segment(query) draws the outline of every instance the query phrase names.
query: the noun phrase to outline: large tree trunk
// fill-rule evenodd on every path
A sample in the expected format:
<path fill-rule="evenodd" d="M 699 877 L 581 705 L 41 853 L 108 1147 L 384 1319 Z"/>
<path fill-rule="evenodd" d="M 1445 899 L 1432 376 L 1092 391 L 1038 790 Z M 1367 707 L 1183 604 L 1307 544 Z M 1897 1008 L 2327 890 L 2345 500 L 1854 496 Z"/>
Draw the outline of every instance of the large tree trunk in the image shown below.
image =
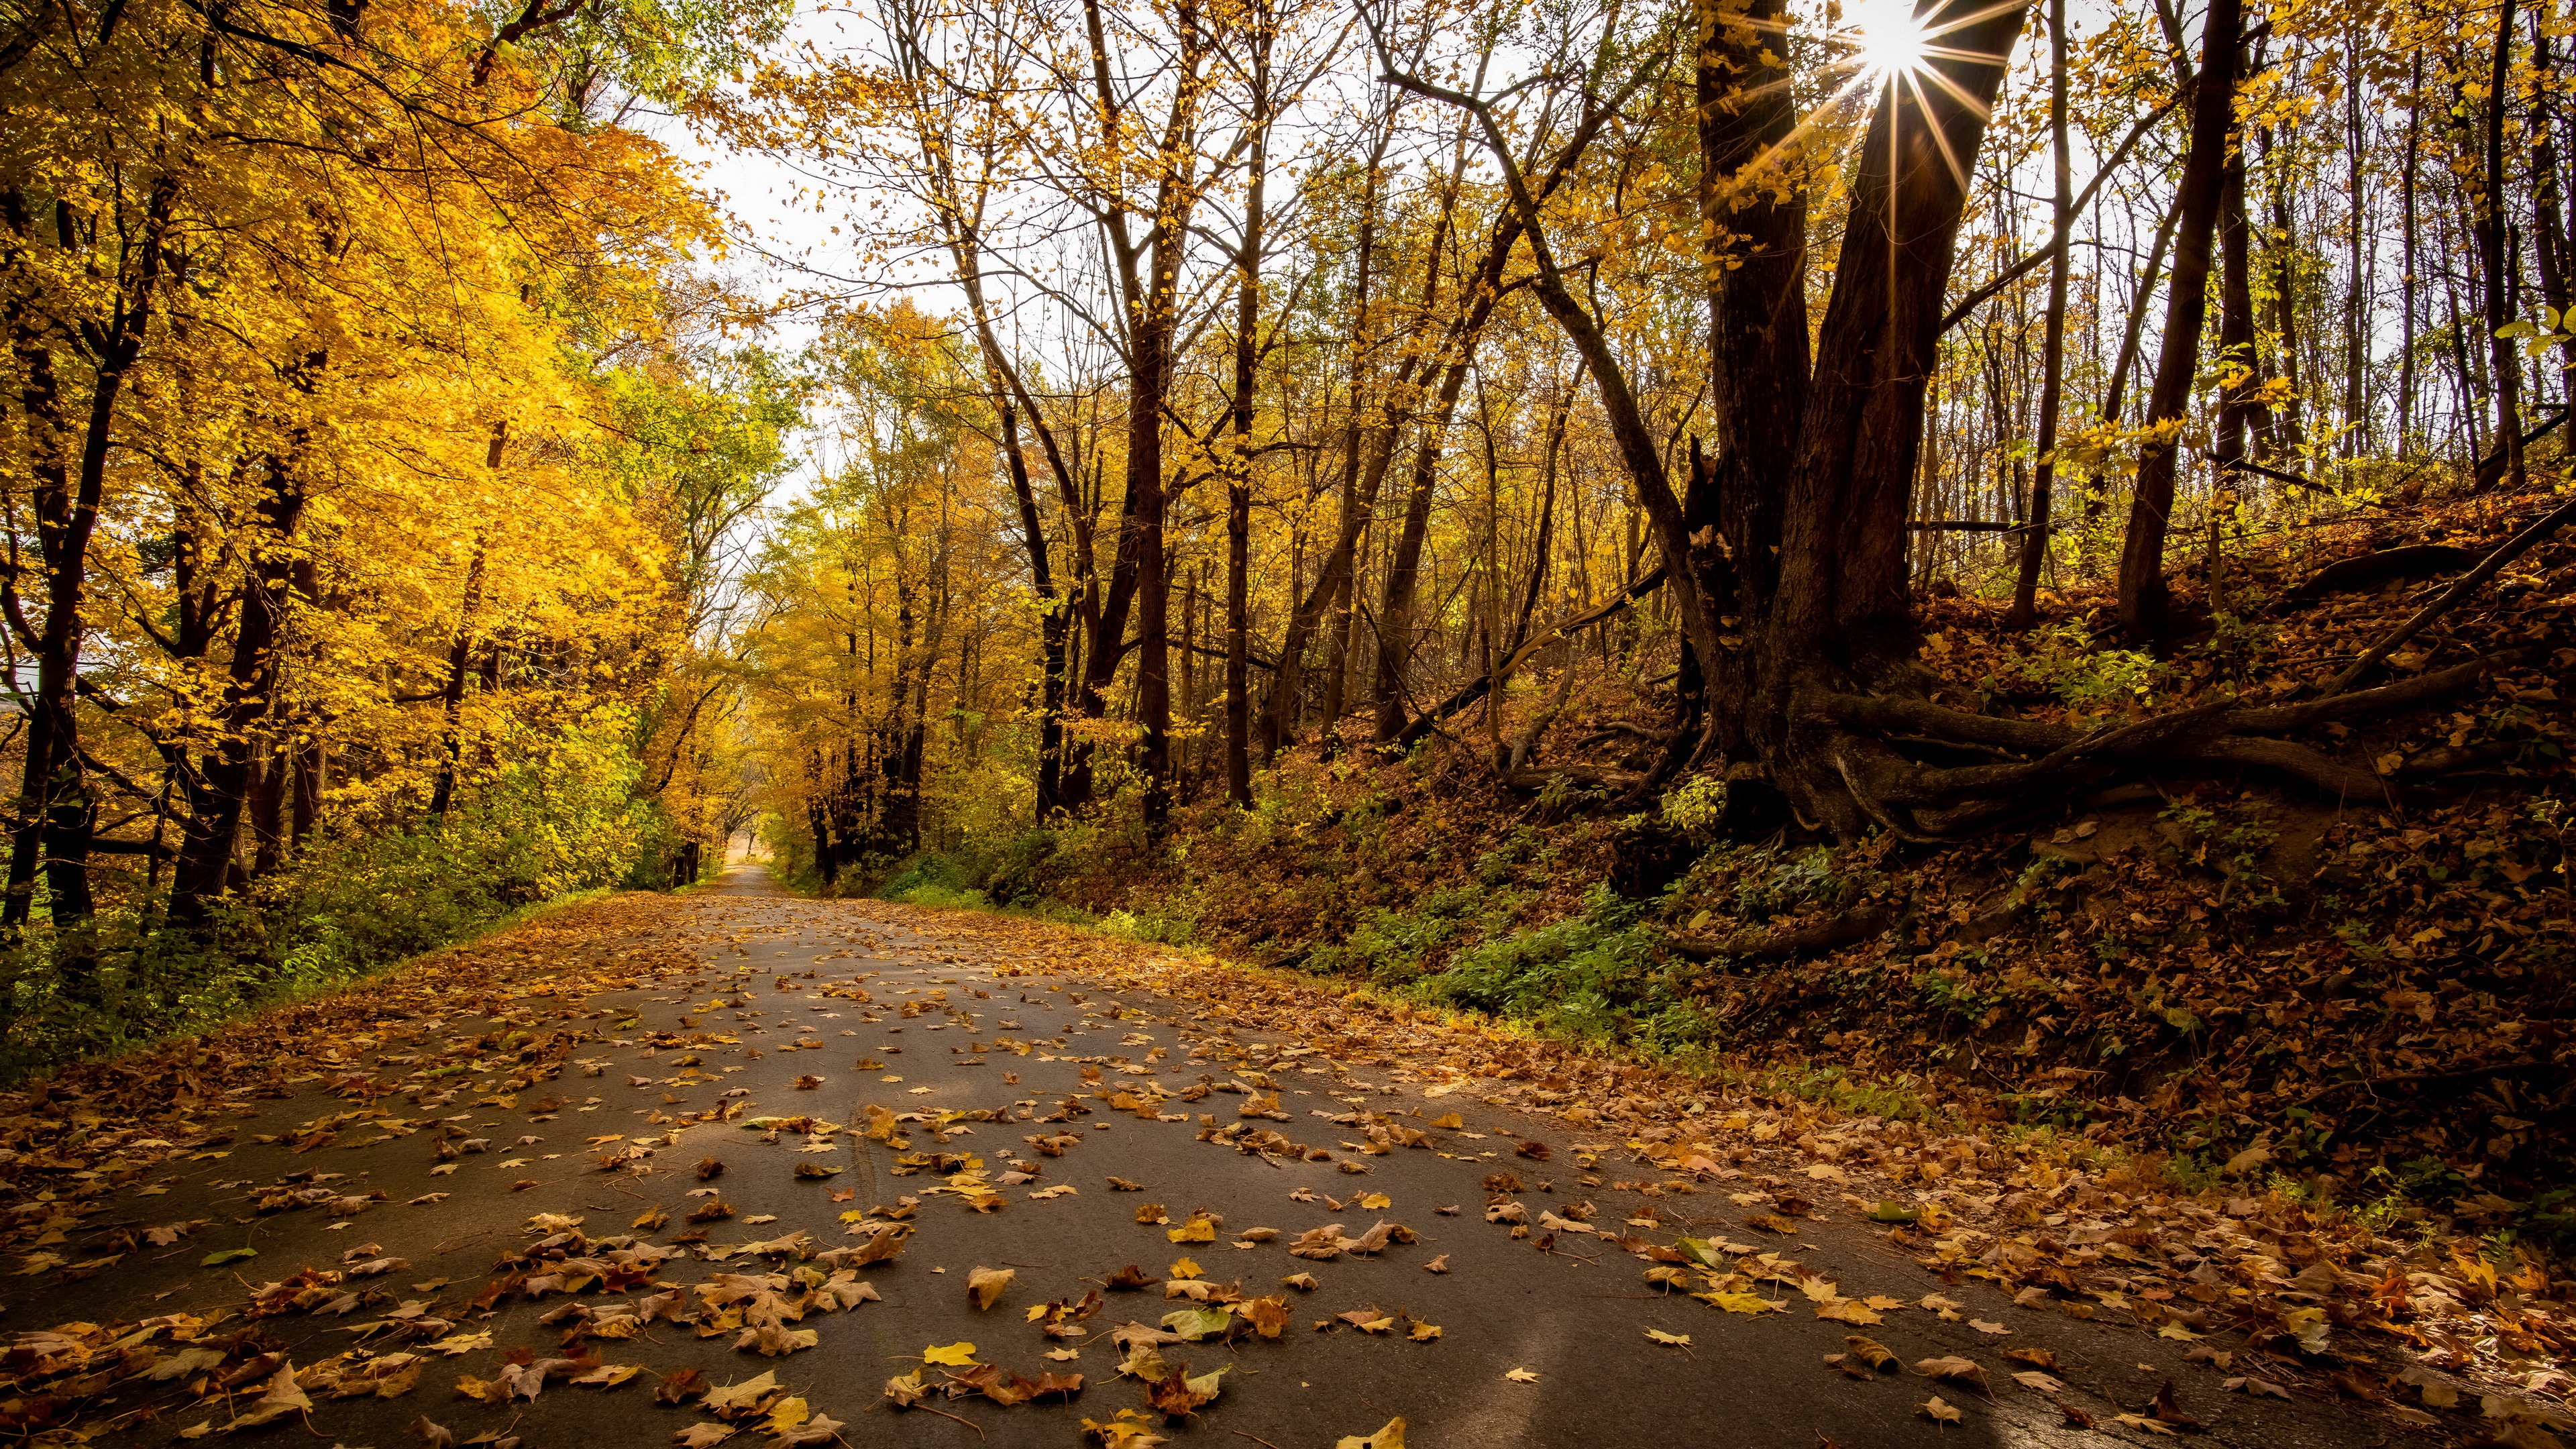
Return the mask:
<path fill-rule="evenodd" d="M 1799 119 L 1787 52 L 1778 39 L 1789 18 L 1786 0 L 1752 0 L 1740 14 L 1714 0 L 1698 0 L 1696 78 L 1701 156 L 1700 205 L 1713 237 L 1707 261 L 1713 450 L 1674 515 L 1660 480 L 1641 492 L 1669 565 L 1685 565 L 1694 588 L 1674 591 L 1676 605 L 1696 594 L 1714 618 L 1704 633 L 1721 643 L 1715 653 L 1699 652 L 1700 635 L 1685 631 L 1702 683 L 1741 703 L 1754 690 L 1753 657 L 1722 642 L 1757 630 L 1770 614 L 1781 540 L 1783 488 L 1796 463 L 1796 420 L 1806 411 L 1811 370 L 1805 248 L 1808 220 L 1804 187 L 1785 183 L 1781 169 L 1793 165 Z M 1711 719 L 1716 748 L 1735 756 L 1750 744 L 1743 711 L 1723 710 Z"/>
<path fill-rule="evenodd" d="M 1833 287 L 1821 329 L 1783 528 L 1778 585 L 1761 650 L 1761 699 L 1720 697 L 1719 709 L 1758 706 L 1774 780 L 1798 803 L 1841 834 L 1855 834 L 1880 815 L 1862 781 L 1873 762 L 1859 758 L 1870 741 L 1814 721 L 1815 696 L 1845 683 L 1873 691 L 1920 685 L 1906 568 L 1908 527 L 1924 410 L 1969 176 L 2024 13 L 2000 8 L 1945 34 L 1937 77 L 1890 87 L 1868 131 Z"/>
<path fill-rule="evenodd" d="M 1773 457 L 1777 433 L 1794 438 L 1788 495 L 1779 517 L 1780 555 L 1771 588 L 1750 593 L 1763 608 L 1754 657 L 1733 669 L 1716 711 L 1736 720 L 1745 752 L 1761 756 L 1779 783 L 1842 831 L 1867 825 L 1835 733 L 1803 729 L 1808 699 L 1855 682 L 1873 687 L 1910 682 L 1913 633 L 1905 577 L 1906 526 L 1929 377 L 1968 178 L 2023 15 L 2005 7 L 1951 30 L 1922 84 L 1890 84 L 1866 138 L 1813 376 L 1796 419 L 1783 416 L 1782 380 L 1772 373 L 1734 368 L 1714 391 L 1721 436 Z M 1704 660 L 1724 661 L 1747 641 L 1721 628 L 1722 613 L 1702 582 L 1705 553 L 1761 556 L 1759 521 L 1720 551 L 1716 528 L 1697 538 L 1620 361 L 1593 314 L 1567 287 L 1529 187 L 1485 102 L 1414 78 L 1396 76 L 1399 85 L 1468 109 L 1478 120 L 1530 241 L 1538 298 L 1591 370 L 1617 451 L 1669 564 L 1671 602 L 1685 641 Z M 1714 308 L 1715 334 L 1758 356 L 1791 356 L 1802 327 L 1785 326 L 1796 287 L 1775 281 L 1740 293 L 1745 308 Z M 1717 126 L 1702 135 L 1720 143 L 1702 162 L 1707 176 L 1734 178 L 1763 143 Z M 1741 79 L 1725 110 L 1748 110 L 1785 90 Z M 1759 47 L 1760 33 L 1750 26 L 1727 27 L 1715 44 Z M 1590 104 L 1580 136 L 1625 97 Z M 1741 74 L 1753 64 L 1740 60 L 1710 68 Z M 1797 232 L 1775 217 L 1783 243 Z M 1749 596 L 1731 573 L 1734 599 Z"/>
<path fill-rule="evenodd" d="M 2241 0 L 2211 0 L 2205 24 L 2202 61 L 2194 99 L 2191 134 L 2180 184 L 2173 266 L 2158 366 L 2147 408 L 2146 423 L 2164 430 L 2142 445 L 2118 579 L 2118 610 L 2122 624 L 2135 639 L 2161 641 L 2170 630 L 2170 598 L 2163 574 L 2163 555 L 2175 494 L 2179 441 L 2199 367 L 2212 249 L 2225 187 L 2242 16 Z"/>

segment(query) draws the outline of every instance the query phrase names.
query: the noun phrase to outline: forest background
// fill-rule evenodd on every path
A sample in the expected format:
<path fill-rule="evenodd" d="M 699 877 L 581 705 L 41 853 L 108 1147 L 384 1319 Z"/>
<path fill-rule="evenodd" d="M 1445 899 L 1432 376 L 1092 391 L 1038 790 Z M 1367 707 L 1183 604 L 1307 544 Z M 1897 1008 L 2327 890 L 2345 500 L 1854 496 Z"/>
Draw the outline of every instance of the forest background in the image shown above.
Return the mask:
<path fill-rule="evenodd" d="M 2571 13 L 2513 3 L 2008 6 L 1319 6 L 1258 0 L 773 6 L 40 3 L 7 11 L 8 643 L 21 697 L 9 893 L 11 1050 L 36 1063 L 168 1030 L 412 951 L 512 907 L 608 884 L 672 884 L 754 820 L 805 888 L 1030 910 L 1239 953 L 1899 1114 L 1971 1113 L 2050 1131 L 2137 1130 L 2184 1164 L 2281 1163 L 2292 1188 L 2562 1230 L 2570 973 L 2564 677 L 2576 581 L 2558 453 L 2576 350 L 2560 179 Z M 793 230 L 746 236 L 660 141 L 683 124 L 725 165 L 766 162 Z"/>

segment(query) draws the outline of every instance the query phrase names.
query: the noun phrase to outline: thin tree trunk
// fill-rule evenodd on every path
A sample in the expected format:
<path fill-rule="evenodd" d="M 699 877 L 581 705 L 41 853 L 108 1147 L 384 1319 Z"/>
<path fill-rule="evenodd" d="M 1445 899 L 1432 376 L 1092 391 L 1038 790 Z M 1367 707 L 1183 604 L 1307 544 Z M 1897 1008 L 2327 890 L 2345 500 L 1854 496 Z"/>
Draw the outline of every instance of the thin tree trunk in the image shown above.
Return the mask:
<path fill-rule="evenodd" d="M 305 500 L 298 472 L 300 460 L 291 455 L 271 460 L 269 489 L 257 508 L 257 529 L 269 539 L 246 564 L 227 686 L 214 740 L 208 745 L 189 791 L 191 810 L 174 864 L 169 904 L 170 920 L 184 929 L 201 933 L 233 873 L 242 814 L 250 788 L 261 727 L 273 707 L 280 671 L 281 638 L 294 569 L 283 551 L 294 536 Z"/>
<path fill-rule="evenodd" d="M 440 763 L 428 812 L 435 818 L 443 818 L 451 808 L 460 761 L 462 740 L 461 713 L 466 684 L 470 676 L 470 661 L 477 616 L 480 610 L 486 568 L 484 539 L 478 534 L 469 563 L 455 636 L 450 650 L 440 698 L 443 721 Z M 496 459 L 502 445 L 502 436 L 497 428 L 491 449 Z"/>
<path fill-rule="evenodd" d="M 2497 335 L 2513 318 L 2515 290 L 2507 245 L 2506 190 L 2503 143 L 2506 101 L 2510 92 L 2511 56 L 2517 10 L 2516 0 L 2502 0 L 2493 52 L 2485 122 L 2484 164 L 2475 212 L 2485 281 L 2485 317 L 2494 373 L 2495 426 L 2512 492 L 2521 493 L 2527 485 L 2519 406 L 2521 371 L 2516 339 Z M 2490 486 L 2482 477 L 2471 485 L 2473 493 Z"/>
<path fill-rule="evenodd" d="M 1252 6 L 1251 142 L 1242 239 L 1237 263 L 1240 276 L 1234 364 L 1233 420 L 1236 450 L 1228 482 L 1225 702 L 1226 729 L 1225 768 L 1228 801 L 1243 809 L 1251 807 L 1251 718 L 1248 659 L 1249 605 L 1248 585 L 1252 466 L 1251 453 L 1261 310 L 1260 290 L 1269 117 L 1269 63 L 1274 24 L 1267 3 Z"/>
<path fill-rule="evenodd" d="M 43 856 L 64 988 L 76 1001 L 94 997 L 96 960 L 88 929 L 93 910 L 87 863 L 95 813 L 83 765 L 75 700 L 85 634 L 81 613 L 90 547 L 104 495 L 106 467 L 120 394 L 143 352 L 156 307 L 163 266 L 162 243 L 176 199 L 177 179 L 163 176 L 152 184 L 138 234 L 117 262 L 117 284 L 105 324 L 90 338 L 95 371 L 76 469 L 66 472 L 62 446 L 70 434 L 49 351 L 40 346 L 22 299 L 12 298 L 12 347 L 32 366 L 21 385 L 36 443 L 37 487 L 34 505 L 45 579 L 45 615 L 41 630 L 31 629 L 10 590 L 10 624 L 35 653 L 36 686 L 30 706 L 19 826 L 13 841 L 5 904 L 0 904 L 0 937 L 14 939 L 31 912 L 34 875 Z M 5 208 L 16 250 L 32 243 L 30 220 L 19 194 L 12 190 Z"/>
<path fill-rule="evenodd" d="M 2348 217 L 2344 330 L 2345 350 L 2345 381 L 2340 456 L 2347 461 L 2363 457 L 2371 450 L 2365 380 L 2370 360 L 2369 336 L 2371 280 L 2365 258 L 2365 135 L 2362 106 L 2361 41 L 2357 25 L 2348 37 L 2346 48 L 2346 136 Z"/>
<path fill-rule="evenodd" d="M 2044 323 L 2035 468 L 2013 599 L 2006 627 L 2028 629 L 2036 620 L 2036 591 L 2049 549 L 2056 447 L 2064 372 L 2065 328 L 2071 262 L 2069 240 L 2073 225 L 2066 19 L 2066 0 L 2051 0 L 2049 22 L 2051 50 L 2050 115 L 2054 176 L 2053 235 L 2056 242 L 2051 260 L 2047 311 Z"/>
<path fill-rule="evenodd" d="M 2209 0 L 2190 140 L 2180 184 L 2174 263 L 2158 366 L 2147 409 L 2147 425 L 2161 431 L 2142 446 L 2118 578 L 2118 609 L 2122 624 L 2134 638 L 2160 642 L 2170 631 L 2170 597 L 2163 575 L 2163 554 L 2174 500 L 2179 443 L 2199 365 L 2213 242 L 2225 188 L 2242 15 L 2241 0 Z"/>
<path fill-rule="evenodd" d="M 2395 451 L 2400 459 L 2411 458 L 2414 448 L 2414 412 L 2417 381 L 2416 333 L 2419 251 L 2417 197 L 2421 144 L 2421 94 L 2423 82 L 2423 55 L 2420 49 L 2413 56 L 2408 105 L 2408 120 L 2401 184 L 2402 239 L 2401 317 Z"/>

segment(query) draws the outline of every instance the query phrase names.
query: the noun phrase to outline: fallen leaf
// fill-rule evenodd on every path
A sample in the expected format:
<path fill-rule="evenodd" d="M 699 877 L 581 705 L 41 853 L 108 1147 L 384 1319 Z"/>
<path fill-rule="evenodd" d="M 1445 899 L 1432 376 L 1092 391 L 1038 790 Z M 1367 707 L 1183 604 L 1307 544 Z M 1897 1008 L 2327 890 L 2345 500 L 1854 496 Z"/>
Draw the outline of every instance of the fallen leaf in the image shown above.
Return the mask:
<path fill-rule="evenodd" d="M 1405 1449 L 1406 1421 L 1400 1416 L 1392 1419 L 1374 1434 L 1367 1436 L 1343 1436 L 1337 1442 L 1335 1449 Z"/>
<path fill-rule="evenodd" d="M 968 1295 L 979 1311 L 989 1310 L 1015 1279 L 1015 1269 L 995 1269 L 978 1266 L 970 1270 L 967 1283 Z"/>
<path fill-rule="evenodd" d="M 2151 1409 L 2158 1422 L 2182 1428 L 2202 1428 L 2201 1421 L 2182 1409 L 2175 1398 L 2175 1382 L 2168 1378 L 2162 1384 L 2151 1402 Z"/>
<path fill-rule="evenodd" d="M 1854 1335 L 1846 1337 L 1845 1342 L 1851 1354 L 1875 1369 L 1888 1369 L 1896 1367 L 1899 1361 L 1892 1352 L 1874 1340 L 1863 1336 Z"/>
<path fill-rule="evenodd" d="M 1914 1365 L 1915 1371 L 1923 1375 L 1966 1383 L 1982 1391 L 1990 1392 L 1983 1368 L 1973 1360 L 1960 1356 L 1953 1355 L 1919 1360 Z"/>

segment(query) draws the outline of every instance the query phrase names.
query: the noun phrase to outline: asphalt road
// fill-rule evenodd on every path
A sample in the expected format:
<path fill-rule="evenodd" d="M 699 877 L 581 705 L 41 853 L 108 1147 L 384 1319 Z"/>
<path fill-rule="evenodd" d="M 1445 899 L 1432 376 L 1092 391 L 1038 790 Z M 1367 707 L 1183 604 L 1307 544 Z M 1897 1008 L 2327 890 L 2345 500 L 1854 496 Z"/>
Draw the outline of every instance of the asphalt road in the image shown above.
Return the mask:
<path fill-rule="evenodd" d="M 195 1163 L 148 1203 L 116 1205 L 131 1221 L 211 1220 L 174 1248 L 144 1251 L 69 1289 L 11 1283 L 0 1295 L 11 1328 L 240 1310 L 250 1292 L 304 1268 L 396 1257 L 346 1313 L 279 1313 L 259 1326 L 299 1368 L 357 1348 L 393 1350 L 389 1314 L 438 1316 L 491 1345 L 432 1355 L 408 1394 L 317 1401 L 307 1417 L 223 1432 L 249 1398 L 122 1423 L 99 1443 L 167 1443 L 202 1423 L 213 1437 L 380 1447 L 431 1442 L 413 1421 L 540 1446 L 659 1445 L 713 1420 L 699 1407 L 656 1404 L 655 1376 L 694 1367 L 719 1386 L 768 1372 L 855 1445 L 1077 1445 L 1082 1425 L 1148 1402 L 1110 1331 L 1191 1308 L 1162 1286 L 1111 1292 L 1064 1337 L 1045 1334 L 1031 1308 L 1081 1298 L 1130 1263 L 1157 1280 L 1194 1258 L 1201 1282 L 1284 1298 L 1291 1320 L 1279 1338 L 1159 1345 L 1192 1376 L 1223 1366 L 1219 1395 L 1192 1415 L 1154 1426 L 1174 1443 L 1326 1448 L 1402 1417 L 1414 1446 L 1713 1446 L 2092 1445 L 2151 1437 L 2114 1416 L 2143 1411 L 2168 1379 L 2204 1442 L 2237 1446 L 2378 1445 L 2407 1435 L 2329 1404 L 2248 1399 L 2147 1331 L 2017 1308 L 1988 1283 L 1942 1284 L 1865 1222 L 1808 1220 L 1797 1239 L 1765 1242 L 1853 1296 L 1956 1299 L 1960 1323 L 1910 1305 L 1865 1331 L 1906 1363 L 1958 1354 L 1982 1365 L 1989 1391 L 1900 1370 L 1853 1378 L 1825 1364 L 1855 1329 L 1814 1316 L 1794 1285 L 1763 1288 L 1789 1311 L 1733 1314 L 1645 1280 L 1650 1263 L 1589 1233 L 1539 1231 L 1544 1212 L 1657 1242 L 1753 1238 L 1724 1191 L 1649 1194 L 1580 1185 L 1566 1125 L 1454 1094 L 1431 1101 L 1385 1057 L 1339 1063 L 1275 1033 L 1235 1032 L 1155 997 L 1124 995 L 942 938 L 937 915 L 778 895 L 755 866 L 680 906 L 692 969 L 584 1005 L 611 1038 L 583 1049 L 599 1076 L 572 1071 L 499 1107 L 466 1095 L 406 1112 L 462 1116 L 447 1137 L 486 1144 L 444 1161 L 431 1132 L 372 1142 L 354 1132 L 318 1151 L 249 1142 L 346 1108 L 315 1086 L 240 1123 L 230 1157 Z M 781 1325 L 814 1332 L 813 1346 L 773 1359 L 679 1323 L 559 1350 L 575 1300 L 595 1323 L 673 1286 L 798 1267 L 739 1249 L 804 1231 L 814 1250 L 858 1246 L 843 1217 L 917 1198 L 900 1255 L 854 1269 L 879 1298 Z M 473 1300 L 514 1254 L 545 1238 L 535 1215 L 580 1217 L 585 1235 L 668 1245 L 710 1201 L 732 1207 L 687 1256 L 670 1257 L 627 1291 Z M 896 1409 L 883 1389 L 935 1346 L 961 1344 L 1014 1375 L 1083 1374 L 1078 1395 L 1006 1406 L 972 1395 Z M 649 1371 L 607 1390 L 555 1381 L 504 1408 L 459 1393 L 457 1379 L 494 1380 L 516 1347 Z M 301 1172 L 344 1194 L 385 1194 L 355 1216 L 252 1210 L 256 1196 Z M 1286 1120 L 1251 1118 L 1327 1161 L 1200 1140 L 1204 1122 L 1229 1125 L 1270 1087 Z M 1300 1260 L 1290 1243 L 1327 1224 L 1358 1240 L 1380 1221 L 1410 1230 L 1376 1252 Z M 2099 1427 L 2072 1428 L 2051 1395 L 2013 1381 L 2010 1347 L 2053 1352 L 2062 1393 Z M 1485 1217 L 1495 1175 L 1517 1177 L 1531 1235 Z M 1355 1109 L 1434 1144 L 1367 1154 Z M 1001 1205 L 981 1212 L 943 1176 L 971 1156 Z M 821 1136 L 748 1127 L 751 1118 L 812 1115 L 849 1129 Z M 1013 1273 L 989 1311 L 969 1301 L 976 1268 Z M 928 1118 L 893 1124 L 909 1152 L 865 1134 L 872 1109 Z M 422 1021 L 432 1037 L 477 1035 L 494 1022 Z M 596 1160 L 640 1140 L 653 1155 L 613 1171 Z M 1202 1213 L 1219 1225 L 1211 1243 L 1169 1239 Z M 242 1245 L 257 1259 L 201 1267 L 206 1253 Z M 1935 1394 L 1959 1412 L 1949 1424 L 1920 1412 Z M 1109 1104 L 1120 1091 L 1149 1098 L 1146 1116 Z M 659 1208 L 670 1218 L 654 1232 L 629 1226 Z M 655 1048 L 652 1031 L 700 1039 Z"/>

